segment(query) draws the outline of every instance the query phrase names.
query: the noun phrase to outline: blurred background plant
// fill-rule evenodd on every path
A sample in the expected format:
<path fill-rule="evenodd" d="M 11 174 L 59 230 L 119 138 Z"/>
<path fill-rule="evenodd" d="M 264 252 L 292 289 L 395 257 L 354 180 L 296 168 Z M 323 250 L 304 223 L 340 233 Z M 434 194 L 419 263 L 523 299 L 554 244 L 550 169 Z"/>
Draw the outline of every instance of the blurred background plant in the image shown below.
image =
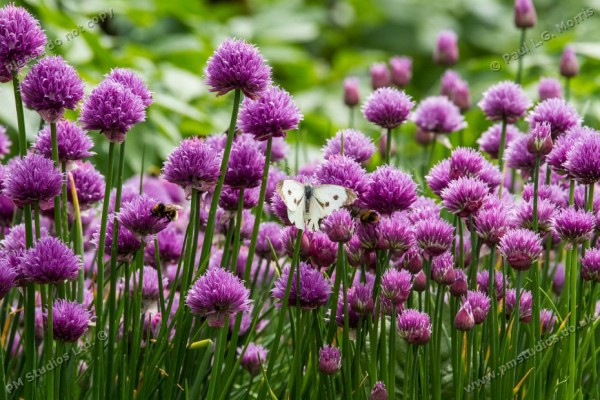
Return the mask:
<path fill-rule="evenodd" d="M 405 90 L 418 101 L 426 96 L 438 93 L 443 67 L 433 64 L 432 53 L 438 32 L 445 29 L 457 31 L 461 58 L 454 68 L 470 83 L 474 106 L 488 86 L 501 80 L 514 80 L 518 62 L 506 63 L 502 56 L 519 50 L 520 32 L 513 26 L 513 0 L 234 0 L 230 1 L 150 0 L 91 1 L 63 0 L 17 1 L 40 19 L 51 43 L 47 53 L 63 55 L 76 68 L 86 82 L 88 92 L 113 66 L 132 68 L 142 75 L 154 93 L 156 102 L 149 110 L 149 122 L 136 127 L 131 135 L 127 161 L 128 175 L 139 172 L 145 151 L 145 171 L 160 166 L 164 158 L 183 137 L 221 132 L 227 128 L 230 112 L 230 99 L 214 98 L 203 84 L 203 67 L 216 46 L 227 37 L 239 37 L 258 45 L 274 69 L 274 81 L 293 94 L 305 117 L 300 129 L 287 140 L 292 144 L 301 137 L 303 161 L 316 159 L 318 148 L 339 129 L 348 127 L 348 112 L 343 103 L 342 80 L 349 75 L 360 77 L 361 101 L 371 92 L 369 69 L 374 62 L 387 62 L 394 54 L 413 57 L 413 79 Z M 539 22 L 526 36 L 544 44 L 535 49 L 531 42 L 524 63 L 523 85 L 532 98 L 537 100 L 537 82 L 542 75 L 559 78 L 558 67 L 561 53 L 568 43 L 576 50 L 582 71 L 571 83 L 572 99 L 587 125 L 598 126 L 600 105 L 594 101 L 600 87 L 600 24 L 596 23 L 600 12 L 600 0 L 575 1 L 535 0 Z M 478 108 L 474 107 L 466 113 L 468 128 L 451 138 L 455 145 L 459 134 L 464 145 L 472 144 L 489 125 Z M 402 128 L 404 150 L 400 156 L 400 165 L 410 171 L 420 152 L 413 138 L 415 127 L 411 122 Z M 0 121 L 16 139 L 13 95 L 6 85 L 0 93 Z M 590 7 L 594 11 L 592 16 L 558 34 L 558 26 Z M 376 139 L 382 134 L 359 115 L 355 126 Z M 41 120 L 31 111 L 27 118 L 31 140 Z M 107 149 L 106 141 L 98 139 L 96 162 L 103 164 Z M 542 41 L 544 32 L 554 34 L 550 40 Z M 501 70 L 491 67 L 495 61 Z"/>

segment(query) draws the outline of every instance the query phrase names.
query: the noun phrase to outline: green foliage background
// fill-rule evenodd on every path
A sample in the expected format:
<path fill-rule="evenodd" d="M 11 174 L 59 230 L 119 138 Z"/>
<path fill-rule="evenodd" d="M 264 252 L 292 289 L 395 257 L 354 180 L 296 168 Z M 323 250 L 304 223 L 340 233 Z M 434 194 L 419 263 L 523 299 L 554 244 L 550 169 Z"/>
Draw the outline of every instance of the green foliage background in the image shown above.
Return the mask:
<path fill-rule="evenodd" d="M 520 33 L 513 25 L 513 2 L 505 0 L 236 0 L 230 1 L 168 0 L 106 0 L 102 1 L 58 0 L 16 1 L 39 18 L 51 41 L 63 43 L 48 51 L 63 56 L 78 69 L 89 90 L 112 68 L 118 66 L 135 69 L 143 76 L 154 93 L 156 102 L 150 109 L 148 121 L 135 128 L 128 140 L 128 174 L 140 171 L 142 150 L 146 151 L 146 166 L 158 165 L 183 136 L 222 132 L 228 126 L 232 97 L 215 98 L 203 83 L 203 70 L 207 59 L 219 43 L 230 36 L 243 38 L 258 45 L 273 67 L 275 81 L 293 94 L 305 117 L 300 132 L 289 135 L 291 144 L 300 137 L 308 159 L 318 158 L 316 151 L 338 129 L 347 127 L 348 113 L 342 102 L 342 80 L 349 75 L 360 76 L 363 100 L 370 91 L 369 67 L 373 62 L 384 61 L 397 54 L 410 55 L 414 60 L 414 79 L 406 91 L 417 100 L 439 92 L 439 79 L 443 70 L 430 60 L 437 33 L 443 29 L 454 29 L 459 35 L 460 61 L 455 68 L 470 83 L 474 105 L 488 86 L 501 80 L 515 79 L 516 61 L 506 65 L 501 55 L 518 50 Z M 595 11 L 590 18 L 535 48 L 525 58 L 524 86 L 533 99 L 537 98 L 537 81 L 541 75 L 558 77 L 558 61 L 565 44 L 576 47 L 582 72 L 572 83 L 573 102 L 588 124 L 598 127 L 600 112 L 597 95 L 600 84 L 600 0 L 536 0 L 538 23 L 527 35 L 540 43 L 543 31 L 556 32 L 556 25 L 573 18 L 584 9 L 591 8 Z M 15 134 L 14 102 L 10 84 L 0 85 L 0 123 L 8 126 L 11 133 Z M 466 115 L 469 125 L 460 141 L 470 145 L 489 124 L 475 105 Z M 411 137 L 415 127 L 410 123 L 401 128 L 406 148 L 399 156 L 401 164 L 409 169 L 418 151 Z M 380 133 L 359 115 L 356 126 L 376 139 Z M 33 113 L 28 113 L 28 134 L 31 141 L 39 127 L 39 118 Z M 101 171 L 107 149 L 106 140 L 97 140 L 97 160 Z M 88 24 L 103 13 L 108 16 L 105 22 L 91 28 Z M 499 61 L 502 69 L 497 73 L 490 68 L 492 61 Z"/>

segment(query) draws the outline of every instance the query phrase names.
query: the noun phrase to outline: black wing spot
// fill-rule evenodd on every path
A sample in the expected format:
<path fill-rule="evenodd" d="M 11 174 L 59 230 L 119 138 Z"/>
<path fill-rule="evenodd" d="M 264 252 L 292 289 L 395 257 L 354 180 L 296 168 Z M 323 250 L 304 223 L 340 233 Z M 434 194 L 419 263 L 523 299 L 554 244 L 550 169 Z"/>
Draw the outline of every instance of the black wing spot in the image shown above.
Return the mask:
<path fill-rule="evenodd" d="M 326 202 L 325 205 L 325 207 L 329 207 L 329 202 Z"/>
<path fill-rule="evenodd" d="M 297 198 L 299 199 L 294 199 L 294 203 L 297 205 L 299 205 L 299 204 L 301 200 L 301 198 Z"/>
<path fill-rule="evenodd" d="M 288 195 L 291 195 L 292 193 L 292 191 L 290 190 L 288 190 Z"/>
<path fill-rule="evenodd" d="M 337 194 L 333 196 L 334 201 L 335 200 L 338 200 L 339 198 L 339 197 Z"/>

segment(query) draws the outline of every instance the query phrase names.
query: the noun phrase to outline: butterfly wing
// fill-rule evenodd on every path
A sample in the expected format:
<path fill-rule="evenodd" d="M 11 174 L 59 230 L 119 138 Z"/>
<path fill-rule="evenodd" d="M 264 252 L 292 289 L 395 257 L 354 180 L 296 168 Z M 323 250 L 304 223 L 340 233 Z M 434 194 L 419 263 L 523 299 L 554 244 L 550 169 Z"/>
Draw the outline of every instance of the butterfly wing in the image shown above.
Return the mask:
<path fill-rule="evenodd" d="M 357 198 L 356 194 L 351 190 L 342 186 L 327 184 L 313 187 L 313 196 L 310 201 L 308 213 L 305 217 L 308 229 L 313 231 L 318 230 L 320 220 L 334 211 L 344 206 L 352 204 Z"/>
<path fill-rule="evenodd" d="M 276 190 L 278 194 L 285 203 L 288 210 L 288 218 L 292 224 L 293 224 L 299 229 L 304 229 L 305 196 L 305 186 L 302 184 L 293 180 L 286 179 L 279 182 L 276 187 Z"/>

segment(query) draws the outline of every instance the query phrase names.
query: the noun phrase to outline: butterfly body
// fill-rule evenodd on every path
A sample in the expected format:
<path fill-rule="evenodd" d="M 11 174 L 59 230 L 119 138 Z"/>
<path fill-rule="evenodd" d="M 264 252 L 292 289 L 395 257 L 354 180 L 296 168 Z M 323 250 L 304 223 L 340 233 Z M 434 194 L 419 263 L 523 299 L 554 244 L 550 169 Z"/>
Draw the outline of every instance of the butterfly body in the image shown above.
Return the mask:
<path fill-rule="evenodd" d="M 303 184 L 294 180 L 288 179 L 279 182 L 276 189 L 278 194 L 282 199 L 286 205 L 288 210 L 288 219 L 299 229 L 307 229 L 314 231 L 319 229 L 319 223 L 321 219 L 330 214 L 335 210 L 353 203 L 356 199 L 356 194 L 351 190 L 341 186 L 328 184 L 312 186 Z"/>

